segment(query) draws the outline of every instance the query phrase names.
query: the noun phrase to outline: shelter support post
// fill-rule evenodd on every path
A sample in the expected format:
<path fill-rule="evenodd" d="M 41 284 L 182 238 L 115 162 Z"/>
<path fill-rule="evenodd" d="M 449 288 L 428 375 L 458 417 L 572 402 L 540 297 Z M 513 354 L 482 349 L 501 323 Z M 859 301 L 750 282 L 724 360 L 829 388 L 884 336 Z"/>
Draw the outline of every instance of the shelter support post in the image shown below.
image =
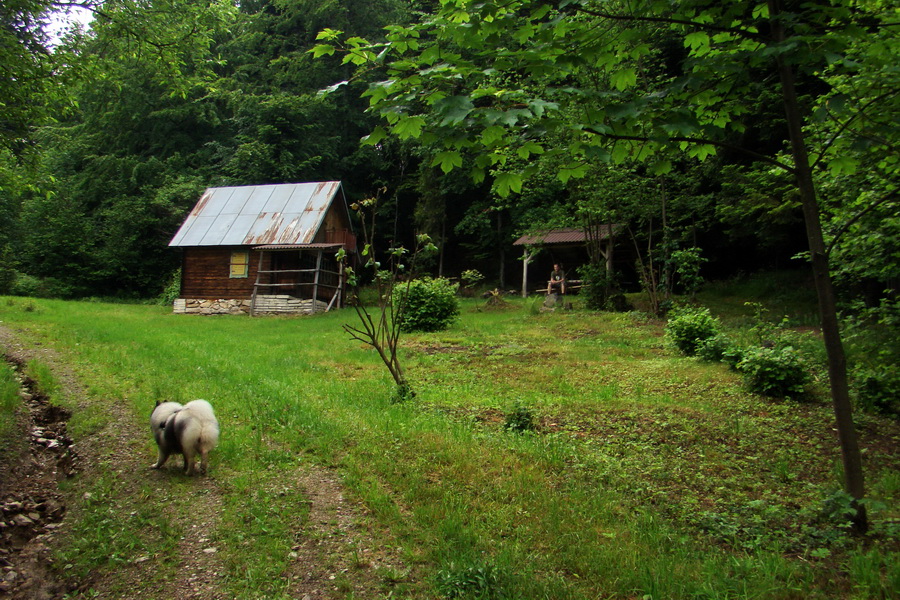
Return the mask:
<path fill-rule="evenodd" d="M 316 305 L 318 298 L 318 292 L 319 282 L 322 265 L 323 251 L 320 249 L 317 254 L 316 267 L 314 277 L 312 300 L 312 312 L 316 312 Z"/>
<path fill-rule="evenodd" d="M 528 265 L 534 256 L 536 254 L 532 252 L 531 253 L 528 247 L 525 247 L 522 260 L 523 262 L 523 270 L 522 287 L 521 294 L 523 298 L 527 298 Z"/>
<path fill-rule="evenodd" d="M 262 274 L 263 260 L 265 252 L 260 250 L 259 256 L 260 255 L 257 272 L 257 277 L 252 291 L 249 311 L 250 317 L 254 316 L 255 309 L 256 303 L 257 292 L 259 288 L 260 280 Z"/>

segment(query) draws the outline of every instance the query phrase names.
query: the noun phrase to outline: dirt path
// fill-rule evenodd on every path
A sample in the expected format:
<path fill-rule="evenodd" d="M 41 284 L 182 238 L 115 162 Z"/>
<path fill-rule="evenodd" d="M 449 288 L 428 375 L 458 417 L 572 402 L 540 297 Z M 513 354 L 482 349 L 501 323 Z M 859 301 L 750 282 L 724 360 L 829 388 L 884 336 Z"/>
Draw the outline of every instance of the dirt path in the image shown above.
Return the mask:
<path fill-rule="evenodd" d="M 9 447 L 0 446 L 0 598 L 31 600 L 70 597 L 149 599 L 166 598 L 209 600 L 227 599 L 227 569 L 213 541 L 221 520 L 223 495 L 214 475 L 197 479 L 190 507 L 168 503 L 167 480 L 181 460 L 157 472 L 148 468 L 154 457 L 133 450 L 143 448 L 150 433 L 135 421 L 129 409 L 114 401 L 104 403 L 104 409 L 114 412 L 105 428 L 93 435 L 97 443 L 69 439 L 66 427 L 67 413 L 36 393 L 32 383 L 22 376 L 22 396 L 30 411 L 22 413 L 18 428 L 21 433 Z M 310 504 L 309 518 L 297 528 L 289 570 L 283 575 L 290 597 L 302 600 L 321 600 L 346 597 L 351 592 L 358 597 L 379 597 L 385 593 L 381 572 L 408 573 L 395 553 L 379 549 L 366 528 L 365 509 L 358 503 L 348 501 L 337 473 L 306 462 L 286 477 Z M 81 503 L 91 503 L 90 492 L 59 492 L 59 480 L 77 475 L 77 480 L 91 482 L 102 476 L 115 478 L 115 497 L 136 493 L 151 486 L 156 497 L 151 499 L 183 533 L 176 551 L 180 567 L 161 579 L 153 557 L 140 556 L 115 571 L 75 580 L 53 565 L 54 551 L 63 544 L 72 524 L 65 514 L 77 512 Z M 28 343 L 10 329 L 0 326 L 0 352 L 20 371 L 29 360 L 37 359 L 50 368 L 62 388 L 66 405 L 77 411 L 93 401 L 65 363 L 52 349 Z M 43 415 L 52 413 L 59 418 L 47 424 Z"/>

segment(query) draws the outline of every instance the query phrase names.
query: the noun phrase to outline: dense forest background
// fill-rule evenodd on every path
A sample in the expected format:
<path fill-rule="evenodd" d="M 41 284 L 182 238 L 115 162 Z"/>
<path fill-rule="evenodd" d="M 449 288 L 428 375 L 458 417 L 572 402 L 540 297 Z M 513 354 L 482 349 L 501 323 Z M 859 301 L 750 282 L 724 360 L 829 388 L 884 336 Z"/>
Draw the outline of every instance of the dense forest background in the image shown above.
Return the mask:
<path fill-rule="evenodd" d="M 89 26 L 51 37 L 50 16 L 64 12 L 67 4 L 40 0 L 13 0 L 0 7 L 0 61 L 5 66 L 0 91 L 0 204 L 1 292 L 47 296 L 149 298 L 159 295 L 178 269 L 179 255 L 166 246 L 204 187 L 341 179 L 351 201 L 379 195 L 378 234 L 384 245 L 411 244 L 416 233 L 429 233 L 442 251 L 428 267 L 435 274 L 454 276 L 477 268 L 491 285 L 517 287 L 521 252 L 511 244 L 519 235 L 549 227 L 615 222 L 623 226 L 617 257 L 625 289 L 639 290 L 649 264 L 669 286 L 694 265 L 707 280 L 765 269 L 807 268 L 802 253 L 808 248 L 794 176 L 759 158 L 786 152 L 789 140 L 781 99 L 774 93 L 744 99 L 739 133 L 714 152 L 671 157 L 664 171 L 623 156 L 612 162 L 586 156 L 575 177 L 559 177 L 561 156 L 544 150 L 555 144 L 552 136 L 542 139 L 540 153 L 520 144 L 481 177 L 472 178 L 462 163 L 479 160 L 470 153 L 448 153 L 441 141 L 417 135 L 386 136 L 370 144 L 360 142 L 382 122 L 365 94 L 378 80 L 379 67 L 363 65 L 373 77 L 361 76 L 360 64 L 339 53 L 311 52 L 322 30 L 340 30 L 347 39 L 382 40 L 412 24 L 426 22 L 446 2 L 392 0 L 250 0 L 246 1 L 122 0 L 82 3 L 94 16 Z M 850 83 L 829 72 L 826 61 L 819 72 L 800 72 L 801 98 L 811 115 L 809 135 L 839 150 L 839 156 L 818 162 L 813 170 L 840 300 L 872 307 L 894 297 L 900 276 L 900 222 L 896 189 L 898 76 L 861 77 Z M 689 48 L 662 30 L 649 29 L 640 60 L 649 82 L 676 77 L 687 68 Z M 878 50 L 891 56 L 897 27 L 877 28 L 872 14 L 886 21 L 897 9 L 871 1 L 855 4 L 856 22 L 870 18 L 871 30 L 854 51 L 861 65 Z M 497 180 L 526 166 L 531 176 L 504 190 Z M 541 86 L 543 81 L 505 74 L 504 86 Z M 577 89 L 622 89 L 622 81 L 589 81 Z M 454 124 L 453 109 L 449 105 L 444 122 Z"/>

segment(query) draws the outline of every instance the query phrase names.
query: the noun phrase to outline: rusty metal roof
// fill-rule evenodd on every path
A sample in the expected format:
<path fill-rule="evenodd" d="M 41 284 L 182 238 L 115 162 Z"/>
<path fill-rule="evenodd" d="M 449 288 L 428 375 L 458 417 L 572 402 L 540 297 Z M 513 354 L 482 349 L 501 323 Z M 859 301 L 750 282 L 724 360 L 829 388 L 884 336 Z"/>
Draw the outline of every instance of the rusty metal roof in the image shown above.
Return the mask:
<path fill-rule="evenodd" d="M 327 212 L 336 198 L 343 204 L 340 210 L 347 211 L 340 181 L 323 182 L 207 188 L 168 246 L 224 246 L 286 244 L 309 244 L 314 240 Z"/>
<path fill-rule="evenodd" d="M 253 247 L 252 250 L 259 251 L 283 251 L 299 249 L 336 249 L 342 247 L 342 244 L 336 243 L 311 243 L 309 244 L 269 244 Z"/>
<path fill-rule="evenodd" d="M 549 245 L 572 244 L 582 243 L 586 241 L 587 237 L 583 228 L 560 228 L 558 229 L 551 229 L 543 233 L 531 235 L 524 235 L 514 242 L 513 245 Z M 610 225 L 601 225 L 601 239 L 605 239 L 609 237 L 610 233 Z"/>

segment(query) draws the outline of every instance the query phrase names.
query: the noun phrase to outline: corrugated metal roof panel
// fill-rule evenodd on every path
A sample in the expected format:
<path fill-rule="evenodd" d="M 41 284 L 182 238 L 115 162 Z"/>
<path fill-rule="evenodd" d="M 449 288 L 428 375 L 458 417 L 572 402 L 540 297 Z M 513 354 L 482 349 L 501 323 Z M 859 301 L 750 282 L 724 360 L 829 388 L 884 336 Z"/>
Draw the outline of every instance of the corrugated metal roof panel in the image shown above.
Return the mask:
<path fill-rule="evenodd" d="M 272 194 L 275 186 L 256 186 L 249 188 L 237 188 L 244 193 L 245 197 L 239 206 L 235 206 L 234 214 L 245 215 L 256 215 L 263 211 L 265 206 Z M 231 198 L 239 196 L 237 192 Z"/>
<path fill-rule="evenodd" d="M 220 193 L 214 193 L 213 198 L 215 201 L 219 195 L 225 197 L 224 204 L 219 211 L 219 215 L 235 215 L 240 214 L 242 209 L 256 189 L 257 188 L 238 187 L 234 188 L 227 188 Z"/>
<path fill-rule="evenodd" d="M 217 216 L 223 212 L 231 197 L 236 188 L 226 188 L 216 189 L 207 189 L 202 198 L 202 208 L 198 202 L 198 206 L 191 212 L 199 216 Z"/>
<path fill-rule="evenodd" d="M 274 186 L 272 193 L 260 212 L 277 213 L 283 213 L 292 196 L 296 190 L 293 186 Z"/>
<path fill-rule="evenodd" d="M 227 233 L 223 235 L 220 241 L 220 245 L 240 245 L 244 244 L 245 232 L 251 228 L 256 219 L 256 215 L 238 214 L 231 219 L 231 225 Z M 224 216 L 231 217 L 231 215 L 222 215 Z"/>
<path fill-rule="evenodd" d="M 221 245 L 224 238 L 233 223 L 235 215 L 223 214 L 215 216 L 213 221 L 206 232 L 202 237 L 197 245 Z"/>
<path fill-rule="evenodd" d="M 326 182 L 213 188 L 207 189 L 172 240 L 169 246 L 197 246 L 283 244 L 307 244 L 312 242 L 341 186 L 339 181 Z"/>
<path fill-rule="evenodd" d="M 170 246 L 193 246 L 200 245 L 200 242 L 215 220 L 215 217 L 197 217 L 190 213 L 184 224 L 170 243 Z"/>

